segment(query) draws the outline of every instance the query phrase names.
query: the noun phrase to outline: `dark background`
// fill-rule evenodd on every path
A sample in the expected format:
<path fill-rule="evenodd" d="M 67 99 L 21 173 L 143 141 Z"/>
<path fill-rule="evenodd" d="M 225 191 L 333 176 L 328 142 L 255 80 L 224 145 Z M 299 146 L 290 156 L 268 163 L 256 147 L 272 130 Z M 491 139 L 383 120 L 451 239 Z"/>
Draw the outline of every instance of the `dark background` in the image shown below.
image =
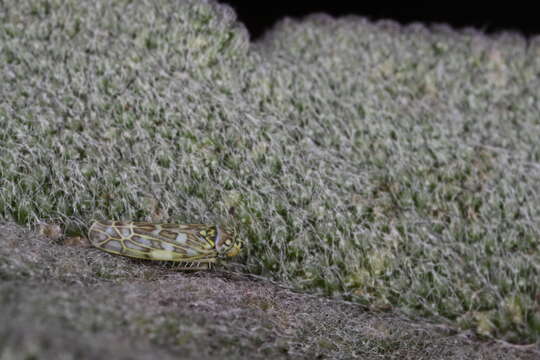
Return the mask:
<path fill-rule="evenodd" d="M 496 33 L 502 31 L 516 31 L 528 37 L 540 34 L 540 10 L 536 10 L 534 5 L 537 1 L 524 2 L 516 1 L 485 1 L 471 0 L 466 3 L 460 3 L 453 1 L 427 1 L 413 2 L 403 1 L 399 2 L 354 0 L 348 1 L 332 0 L 319 3 L 297 0 L 284 1 L 280 0 L 269 1 L 261 0 L 242 1 L 236 0 L 218 0 L 219 2 L 228 4 L 234 8 L 240 21 L 248 28 L 252 40 L 256 40 L 279 20 L 286 16 L 298 19 L 313 13 L 325 13 L 335 16 L 340 16 L 353 14 L 367 17 L 372 20 L 391 19 L 403 24 L 414 22 L 420 22 L 428 25 L 432 23 L 446 23 L 456 28 L 472 27 L 487 33 Z"/>

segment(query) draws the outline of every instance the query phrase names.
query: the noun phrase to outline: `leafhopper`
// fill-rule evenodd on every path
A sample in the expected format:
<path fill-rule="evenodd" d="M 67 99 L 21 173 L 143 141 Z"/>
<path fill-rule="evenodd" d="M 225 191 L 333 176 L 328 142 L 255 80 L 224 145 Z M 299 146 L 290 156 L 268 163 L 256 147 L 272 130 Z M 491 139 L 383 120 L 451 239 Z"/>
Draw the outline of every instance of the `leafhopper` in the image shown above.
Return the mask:
<path fill-rule="evenodd" d="M 152 260 L 180 262 L 187 269 L 193 270 L 208 269 L 220 258 L 236 256 L 242 248 L 241 242 L 230 232 L 226 231 L 221 226 L 200 224 L 157 224 L 145 222 L 95 221 L 89 229 L 89 239 L 93 246 L 110 253 L 136 258 Z"/>

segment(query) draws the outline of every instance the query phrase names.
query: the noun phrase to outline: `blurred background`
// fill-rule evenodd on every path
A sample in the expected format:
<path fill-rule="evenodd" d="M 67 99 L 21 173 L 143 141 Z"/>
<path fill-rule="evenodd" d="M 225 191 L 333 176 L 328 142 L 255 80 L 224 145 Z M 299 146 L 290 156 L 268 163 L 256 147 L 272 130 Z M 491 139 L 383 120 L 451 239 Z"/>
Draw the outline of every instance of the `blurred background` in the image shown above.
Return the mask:
<path fill-rule="evenodd" d="M 420 22 L 425 24 L 436 23 L 446 23 L 458 28 L 470 27 L 489 33 L 494 33 L 502 31 L 517 31 L 528 37 L 540 34 L 540 21 L 533 2 L 509 1 L 502 2 L 490 1 L 449 2 L 421 1 L 414 2 L 408 1 L 399 2 L 389 1 L 345 1 L 310 2 L 277 0 L 269 2 L 242 1 L 234 0 L 219 0 L 219 2 L 228 4 L 234 8 L 239 18 L 249 30 L 252 40 L 257 40 L 280 19 L 286 16 L 300 19 L 307 15 L 315 13 L 326 13 L 333 16 L 356 15 L 367 17 L 373 20 L 391 19 L 402 24 Z"/>

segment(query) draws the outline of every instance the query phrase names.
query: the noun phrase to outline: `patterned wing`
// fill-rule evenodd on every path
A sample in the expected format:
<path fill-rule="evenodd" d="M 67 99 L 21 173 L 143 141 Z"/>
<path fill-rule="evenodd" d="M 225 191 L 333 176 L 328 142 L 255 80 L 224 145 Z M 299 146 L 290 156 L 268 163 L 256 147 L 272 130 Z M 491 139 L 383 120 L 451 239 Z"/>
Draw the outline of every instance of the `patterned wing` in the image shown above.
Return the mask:
<path fill-rule="evenodd" d="M 176 224 L 155 224 L 143 222 L 95 221 L 89 229 L 89 239 L 94 246 L 102 250 L 115 254 L 144 259 L 196 263 L 215 263 L 218 253 L 215 247 L 215 240 L 218 229 L 214 226 L 195 224 L 180 225 Z"/>

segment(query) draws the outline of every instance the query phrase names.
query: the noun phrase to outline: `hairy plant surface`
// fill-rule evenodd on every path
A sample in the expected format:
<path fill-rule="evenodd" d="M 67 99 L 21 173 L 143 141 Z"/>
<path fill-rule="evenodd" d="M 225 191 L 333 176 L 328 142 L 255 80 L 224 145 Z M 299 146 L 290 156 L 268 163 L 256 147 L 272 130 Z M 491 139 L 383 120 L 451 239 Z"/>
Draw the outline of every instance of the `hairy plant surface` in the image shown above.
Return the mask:
<path fill-rule="evenodd" d="M 305 294 L 297 294 L 266 282 L 229 272 L 202 272 L 186 274 L 169 267 L 102 254 L 97 250 L 63 246 L 13 224 L 0 224 L 0 360 L 38 359 L 187 359 L 312 359 L 316 358 L 365 359 L 464 359 L 535 359 L 538 355 L 533 348 L 520 349 L 506 344 L 476 341 L 470 332 L 457 332 L 449 328 L 427 323 L 412 322 L 394 314 L 373 313 L 358 305 Z"/>
<path fill-rule="evenodd" d="M 285 20 L 258 43 L 250 44 L 248 34 L 230 9 L 207 1 L 27 1 L 0 3 L 0 217 L 21 224 L 60 223 L 68 235 L 84 234 L 93 219 L 225 224 L 234 226 L 246 243 L 242 271 L 271 278 L 299 290 L 353 301 L 377 310 L 390 310 L 425 318 L 486 337 L 524 344 L 540 341 L 539 175 L 540 169 L 540 41 L 507 34 L 490 37 L 471 31 L 456 32 L 447 28 L 401 27 L 392 23 L 371 23 L 359 18 L 312 17 L 300 22 Z M 53 273 L 36 280 L 32 266 L 15 261 L 11 251 L 0 252 L 0 278 L 40 281 L 65 277 L 54 262 L 39 265 Z M 72 279 L 95 278 L 97 270 L 88 266 Z M 115 277 L 113 261 L 98 270 Z M 109 255 L 88 252 L 89 262 Z M 72 296 L 85 293 L 74 288 Z M 9 282 L 0 294 L 8 294 Z"/>

